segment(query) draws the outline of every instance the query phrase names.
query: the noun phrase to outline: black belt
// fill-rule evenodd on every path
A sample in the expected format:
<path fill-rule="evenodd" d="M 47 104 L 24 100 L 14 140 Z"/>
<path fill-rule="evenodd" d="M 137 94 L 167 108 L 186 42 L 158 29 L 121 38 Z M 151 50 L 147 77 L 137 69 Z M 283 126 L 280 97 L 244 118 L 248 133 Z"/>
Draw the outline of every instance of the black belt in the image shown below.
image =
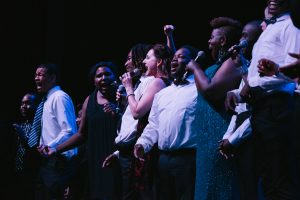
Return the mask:
<path fill-rule="evenodd" d="M 181 149 L 163 150 L 159 150 L 159 153 L 170 155 L 179 155 L 183 154 L 181 155 L 188 154 L 196 154 L 196 149 L 194 148 L 179 148 Z"/>

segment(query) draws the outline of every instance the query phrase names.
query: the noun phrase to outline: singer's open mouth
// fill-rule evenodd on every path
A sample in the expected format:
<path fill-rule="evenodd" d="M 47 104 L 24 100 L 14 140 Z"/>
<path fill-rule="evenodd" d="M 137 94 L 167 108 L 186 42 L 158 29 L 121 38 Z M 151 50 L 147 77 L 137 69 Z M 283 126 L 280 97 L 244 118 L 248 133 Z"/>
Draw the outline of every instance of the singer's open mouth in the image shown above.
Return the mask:
<path fill-rule="evenodd" d="M 174 71 L 175 73 L 178 67 L 178 63 L 172 63 L 171 66 L 171 70 L 169 70 L 173 73 Z"/>

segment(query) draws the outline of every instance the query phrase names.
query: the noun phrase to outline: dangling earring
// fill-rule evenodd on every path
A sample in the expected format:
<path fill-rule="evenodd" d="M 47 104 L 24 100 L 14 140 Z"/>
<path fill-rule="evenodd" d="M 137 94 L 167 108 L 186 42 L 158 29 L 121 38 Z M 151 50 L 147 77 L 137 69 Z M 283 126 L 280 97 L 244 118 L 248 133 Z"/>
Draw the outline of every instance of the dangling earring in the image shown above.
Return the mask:
<path fill-rule="evenodd" d="M 225 51 L 222 45 L 220 49 L 218 52 L 218 60 L 224 56 L 226 52 Z"/>
<path fill-rule="evenodd" d="M 218 52 L 217 62 L 215 63 L 220 64 L 224 61 L 222 60 L 226 53 L 222 45 L 220 49 Z"/>

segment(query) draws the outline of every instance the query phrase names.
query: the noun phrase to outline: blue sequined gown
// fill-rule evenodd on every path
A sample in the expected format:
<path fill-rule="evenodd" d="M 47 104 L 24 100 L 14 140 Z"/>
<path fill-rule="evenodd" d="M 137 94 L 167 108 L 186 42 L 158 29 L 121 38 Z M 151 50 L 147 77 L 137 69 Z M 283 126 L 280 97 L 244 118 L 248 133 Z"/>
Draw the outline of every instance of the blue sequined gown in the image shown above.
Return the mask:
<path fill-rule="evenodd" d="M 202 100 L 200 104 L 200 120 L 201 128 L 198 135 L 197 157 L 196 162 L 196 172 L 195 195 L 195 200 L 231 200 L 235 199 L 233 193 L 233 181 L 234 173 L 232 160 L 227 160 L 221 156 L 217 150 L 218 146 L 218 141 L 221 140 L 228 127 L 230 120 L 230 116 L 227 115 L 223 109 L 217 109 L 211 105 L 202 96 Z M 205 71 L 206 76 L 211 79 L 219 68 L 221 65 L 213 65 Z"/>

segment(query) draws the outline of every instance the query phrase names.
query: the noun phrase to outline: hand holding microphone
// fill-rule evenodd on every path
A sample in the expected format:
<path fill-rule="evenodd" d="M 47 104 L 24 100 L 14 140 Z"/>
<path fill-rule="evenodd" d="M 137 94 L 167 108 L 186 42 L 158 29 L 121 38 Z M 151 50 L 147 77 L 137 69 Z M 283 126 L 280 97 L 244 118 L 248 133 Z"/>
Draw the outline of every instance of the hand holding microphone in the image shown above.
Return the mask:
<path fill-rule="evenodd" d="M 217 64 L 221 64 L 222 63 L 231 57 L 237 54 L 240 50 L 248 47 L 248 41 L 246 40 L 241 40 L 239 44 L 237 45 L 232 46 L 225 54 L 218 59 Z"/>
<path fill-rule="evenodd" d="M 198 51 L 197 56 L 193 59 L 192 63 L 193 61 L 198 63 L 200 66 L 200 68 L 203 63 L 204 58 L 205 60 L 205 52 L 203 51 Z M 194 71 L 192 70 L 191 69 L 191 68 L 195 68 L 196 67 L 193 63 L 193 65 L 189 64 L 192 62 L 190 61 L 187 65 L 186 67 L 186 71 L 183 76 L 182 79 L 182 81 L 186 79 L 188 75 L 189 71 Z"/>
<path fill-rule="evenodd" d="M 117 105 L 116 110 L 117 114 L 121 112 L 121 104 L 125 105 L 126 103 L 126 93 L 129 94 L 134 94 L 132 82 L 132 78 L 138 77 L 141 76 L 142 73 L 140 69 L 137 68 L 130 72 L 125 73 L 121 76 L 119 78 L 122 82 L 123 83 L 119 85 L 116 93 L 116 97 Z"/>
<path fill-rule="evenodd" d="M 126 89 L 127 88 L 129 87 L 132 86 L 132 79 L 137 77 L 141 76 L 142 72 L 140 69 L 137 68 L 133 70 L 133 71 L 125 73 L 121 76 L 119 78 Z"/>
<path fill-rule="evenodd" d="M 123 96 L 127 96 L 125 94 L 125 88 L 121 83 L 118 87 L 116 94 L 116 98 L 117 104 L 115 111 L 116 109 L 116 114 L 122 113 L 121 112 L 121 107 Z"/>

